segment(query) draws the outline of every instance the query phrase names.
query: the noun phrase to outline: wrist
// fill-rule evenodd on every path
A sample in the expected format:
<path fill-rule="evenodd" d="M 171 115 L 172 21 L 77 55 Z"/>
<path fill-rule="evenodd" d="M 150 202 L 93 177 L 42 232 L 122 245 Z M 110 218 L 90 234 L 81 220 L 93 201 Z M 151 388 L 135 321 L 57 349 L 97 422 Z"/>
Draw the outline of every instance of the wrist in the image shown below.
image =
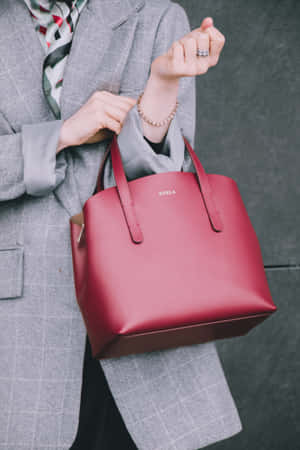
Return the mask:
<path fill-rule="evenodd" d="M 178 80 L 169 80 L 163 79 L 153 73 L 151 73 L 141 97 L 138 110 L 140 109 L 143 114 L 140 113 L 144 135 L 150 140 L 155 143 L 160 142 L 167 132 L 170 122 L 169 117 L 172 117 L 177 100 L 178 88 Z M 160 127 L 148 122 L 153 120 L 157 124 L 161 122 Z"/>
<path fill-rule="evenodd" d="M 179 83 L 179 79 L 181 78 L 168 78 L 162 77 L 156 73 L 152 70 L 151 70 L 147 85 L 151 86 L 151 89 L 157 93 L 157 95 L 170 96 L 176 96 L 177 98 Z"/>
<path fill-rule="evenodd" d="M 151 72 L 142 95 L 141 104 L 142 109 L 148 117 L 150 116 L 154 120 L 158 122 L 164 119 L 173 109 L 175 105 L 177 100 L 179 83 L 179 79 L 174 79 L 170 80 L 164 79 Z"/>

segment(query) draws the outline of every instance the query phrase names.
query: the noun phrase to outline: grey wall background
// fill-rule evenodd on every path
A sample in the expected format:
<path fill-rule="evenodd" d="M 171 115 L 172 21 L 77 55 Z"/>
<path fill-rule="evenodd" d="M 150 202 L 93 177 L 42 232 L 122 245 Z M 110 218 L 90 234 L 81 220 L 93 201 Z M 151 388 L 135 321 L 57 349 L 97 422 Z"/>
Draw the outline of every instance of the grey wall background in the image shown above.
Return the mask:
<path fill-rule="evenodd" d="M 197 125 L 195 149 L 207 172 L 227 175 L 235 179 L 260 242 L 267 276 L 274 301 L 278 308 L 275 314 L 245 336 L 221 341 L 217 344 L 231 390 L 237 404 L 244 427 L 243 431 L 234 437 L 211 446 L 215 450 L 300 450 L 300 405 L 299 392 L 300 370 L 300 188 L 300 0 L 178 0 L 189 16 L 192 29 L 200 26 L 203 18 L 207 16 L 213 17 L 215 25 L 227 37 L 219 63 L 204 75 L 197 77 Z"/>

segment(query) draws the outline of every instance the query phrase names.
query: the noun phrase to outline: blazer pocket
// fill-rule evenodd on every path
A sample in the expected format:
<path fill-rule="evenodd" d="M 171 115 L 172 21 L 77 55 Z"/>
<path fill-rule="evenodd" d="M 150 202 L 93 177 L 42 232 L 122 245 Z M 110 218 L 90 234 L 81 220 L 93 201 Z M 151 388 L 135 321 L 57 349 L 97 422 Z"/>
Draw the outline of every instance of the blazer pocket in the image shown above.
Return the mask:
<path fill-rule="evenodd" d="M 5 299 L 14 298 L 22 296 L 23 290 L 24 266 L 24 247 L 21 245 L 13 245 L 5 247 L 0 247 L 0 299 Z"/>

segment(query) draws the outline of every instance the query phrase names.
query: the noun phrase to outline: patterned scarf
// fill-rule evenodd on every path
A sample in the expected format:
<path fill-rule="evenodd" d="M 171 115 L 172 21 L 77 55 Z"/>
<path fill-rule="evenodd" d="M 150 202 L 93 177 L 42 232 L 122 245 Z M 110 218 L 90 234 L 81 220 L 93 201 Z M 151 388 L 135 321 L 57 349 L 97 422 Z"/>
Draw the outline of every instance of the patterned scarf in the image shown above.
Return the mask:
<path fill-rule="evenodd" d="M 63 1 L 47 0 L 24 0 L 29 10 L 42 45 L 45 50 L 46 56 L 43 65 L 43 90 L 46 98 L 57 119 L 61 119 L 60 106 L 60 97 L 63 80 L 63 76 L 64 70 L 72 42 L 73 33 L 81 11 L 87 2 L 87 0 L 67 0 Z"/>

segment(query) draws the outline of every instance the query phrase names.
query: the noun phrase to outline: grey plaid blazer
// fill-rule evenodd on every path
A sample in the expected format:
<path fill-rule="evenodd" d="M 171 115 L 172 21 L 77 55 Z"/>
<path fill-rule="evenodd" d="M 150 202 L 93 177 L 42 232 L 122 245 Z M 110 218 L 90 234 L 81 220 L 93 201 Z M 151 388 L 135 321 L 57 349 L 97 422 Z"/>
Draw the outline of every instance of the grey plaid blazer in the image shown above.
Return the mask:
<path fill-rule="evenodd" d="M 55 150 L 62 122 L 76 111 L 96 89 L 137 97 L 144 87 L 149 75 L 151 61 L 191 29 L 183 6 L 168 0 L 90 0 L 79 19 L 66 69 L 62 94 L 62 119 L 56 121 L 42 93 L 42 65 L 44 53 L 23 0 L 1 0 L 0 9 L 0 305 L 0 449 L 21 450 L 68 449 L 74 440 L 78 423 L 83 360 L 86 333 L 75 296 L 69 233 L 69 217 L 81 211 L 83 204 L 93 193 L 99 166 L 108 142 L 66 148 L 56 155 Z M 185 450 L 201 448 L 242 431 L 241 421 L 224 374 L 214 342 L 101 361 L 110 388 L 127 427 L 139 449 Z M 143 138 L 141 122 L 135 106 L 129 111 L 118 140 L 128 180 L 148 174 L 172 170 L 192 170 L 191 162 L 185 148 L 181 133 L 194 145 L 195 119 L 195 78 L 185 77 L 180 80 L 179 108 L 169 128 L 162 153 L 157 155 Z M 109 158 L 104 171 L 104 188 L 116 185 Z"/>

